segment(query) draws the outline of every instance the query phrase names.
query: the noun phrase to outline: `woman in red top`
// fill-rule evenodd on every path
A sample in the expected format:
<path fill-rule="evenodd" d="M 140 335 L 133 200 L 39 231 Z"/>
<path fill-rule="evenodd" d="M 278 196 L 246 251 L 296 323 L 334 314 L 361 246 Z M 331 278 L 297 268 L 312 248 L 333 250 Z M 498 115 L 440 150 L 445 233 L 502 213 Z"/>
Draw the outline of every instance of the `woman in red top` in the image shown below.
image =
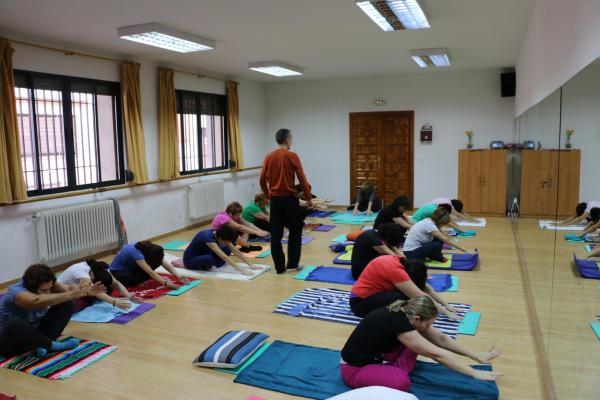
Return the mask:
<path fill-rule="evenodd" d="M 375 309 L 388 305 L 397 300 L 406 300 L 418 296 L 427 295 L 433 299 L 438 311 L 454 319 L 459 319 L 454 308 L 441 298 L 427 282 L 427 268 L 422 260 L 408 260 L 395 255 L 384 255 L 376 258 L 370 262 L 359 277 L 351 290 L 350 307 L 353 313 L 359 317 L 364 317 Z"/>

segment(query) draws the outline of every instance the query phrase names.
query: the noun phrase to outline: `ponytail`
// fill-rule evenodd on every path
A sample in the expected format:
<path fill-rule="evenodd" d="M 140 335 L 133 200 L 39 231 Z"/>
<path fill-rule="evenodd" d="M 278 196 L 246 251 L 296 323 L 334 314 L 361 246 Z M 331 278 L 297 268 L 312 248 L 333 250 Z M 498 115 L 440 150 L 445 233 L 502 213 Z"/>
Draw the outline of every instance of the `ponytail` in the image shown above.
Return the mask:
<path fill-rule="evenodd" d="M 438 312 L 432 299 L 428 296 L 423 295 L 414 297 L 408 300 L 398 300 L 390 304 L 388 308 L 390 312 L 397 313 L 401 311 L 408 317 L 413 317 L 418 316 L 422 320 L 429 320 L 434 318 L 437 316 Z"/>

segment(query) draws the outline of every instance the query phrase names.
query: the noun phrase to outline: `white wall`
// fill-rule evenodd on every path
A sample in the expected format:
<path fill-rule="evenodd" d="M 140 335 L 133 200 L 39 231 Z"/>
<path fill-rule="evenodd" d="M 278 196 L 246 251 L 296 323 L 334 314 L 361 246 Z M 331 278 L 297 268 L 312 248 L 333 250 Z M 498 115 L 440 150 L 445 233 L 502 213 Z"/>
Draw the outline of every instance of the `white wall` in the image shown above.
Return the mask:
<path fill-rule="evenodd" d="M 458 150 L 466 145 L 465 130 L 473 130 L 475 147 L 487 148 L 492 139 L 511 141 L 513 134 L 513 98 L 500 98 L 499 69 L 480 72 L 443 72 L 387 77 L 267 83 L 267 127 L 270 134 L 283 127 L 291 129 L 294 133 L 294 150 L 299 153 L 309 180 L 318 196 L 335 198 L 337 204 L 349 204 L 349 112 L 396 110 L 401 111 L 415 110 L 414 203 L 418 207 L 437 196 L 457 196 L 457 178 Z M 433 144 L 424 146 L 419 140 L 419 130 L 426 122 L 433 125 Z M 372 101 L 378 97 L 387 100 L 384 107 L 375 107 Z"/>
<path fill-rule="evenodd" d="M 600 56 L 600 25 L 597 20 L 600 13 L 600 1 L 594 0 L 536 0 L 527 31 L 522 44 L 516 68 L 517 76 L 517 85 L 515 111 L 515 115 L 519 115 L 552 93 L 589 64 Z"/>
<path fill-rule="evenodd" d="M 37 244 L 34 225 L 27 218 L 38 211 L 94 201 L 113 197 L 119 199 L 130 242 L 170 232 L 190 225 L 194 222 L 188 218 L 187 201 L 185 186 L 191 183 L 215 179 L 225 179 L 225 202 L 234 200 L 247 201 L 258 189 L 258 170 L 213 177 L 194 178 L 121 190 L 11 206 L 0 206 L 0 252 L 3 258 L 0 270 L 0 283 L 20 276 L 26 267 L 37 260 Z M 14 45 L 13 67 L 19 69 L 115 81 L 120 81 L 120 67 L 118 63 L 73 56 L 66 57 L 62 54 L 20 45 Z M 266 131 L 265 86 L 261 83 L 240 81 L 239 89 L 241 131 L 247 167 L 259 166 L 266 151 Z M 131 59 L 141 63 L 141 86 L 142 108 L 149 180 L 158 179 L 157 64 L 149 60 Z M 223 81 L 209 79 L 200 79 L 192 75 L 175 74 L 175 88 L 221 94 L 225 92 Z M 89 53 L 98 54 L 97 50 L 73 49 Z"/>

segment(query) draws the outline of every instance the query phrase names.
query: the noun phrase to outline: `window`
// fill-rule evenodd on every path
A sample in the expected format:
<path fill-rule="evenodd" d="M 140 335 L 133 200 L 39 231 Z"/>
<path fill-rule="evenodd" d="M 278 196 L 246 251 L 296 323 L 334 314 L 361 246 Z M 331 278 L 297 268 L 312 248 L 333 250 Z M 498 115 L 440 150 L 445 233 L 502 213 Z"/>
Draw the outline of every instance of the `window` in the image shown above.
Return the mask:
<path fill-rule="evenodd" d="M 124 183 L 123 140 L 121 130 L 121 122 L 120 87 L 119 83 L 53 75 L 22 71 L 15 71 L 15 95 L 21 150 L 21 158 L 28 195 L 32 196 L 78 190 Z"/>
<path fill-rule="evenodd" d="M 177 90 L 176 94 L 177 102 L 177 114 L 178 134 L 180 150 L 179 158 L 180 172 L 186 174 L 223 169 L 229 169 L 227 138 L 225 122 L 226 114 L 226 96 Z"/>

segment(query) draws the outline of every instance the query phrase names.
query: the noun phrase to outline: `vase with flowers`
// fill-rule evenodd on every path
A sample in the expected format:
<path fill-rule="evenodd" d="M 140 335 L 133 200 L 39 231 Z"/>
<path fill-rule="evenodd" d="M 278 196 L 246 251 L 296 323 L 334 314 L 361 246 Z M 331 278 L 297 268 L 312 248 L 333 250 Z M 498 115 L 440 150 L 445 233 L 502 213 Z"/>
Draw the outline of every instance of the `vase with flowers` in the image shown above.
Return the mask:
<path fill-rule="evenodd" d="M 574 131 L 573 129 L 566 129 L 565 134 L 566 141 L 565 142 L 565 147 L 566 149 L 570 149 L 572 147 L 571 140 L 571 136 L 573 135 Z"/>
<path fill-rule="evenodd" d="M 472 149 L 473 147 L 473 131 L 469 130 L 468 130 L 464 132 L 467 137 L 467 149 Z"/>

